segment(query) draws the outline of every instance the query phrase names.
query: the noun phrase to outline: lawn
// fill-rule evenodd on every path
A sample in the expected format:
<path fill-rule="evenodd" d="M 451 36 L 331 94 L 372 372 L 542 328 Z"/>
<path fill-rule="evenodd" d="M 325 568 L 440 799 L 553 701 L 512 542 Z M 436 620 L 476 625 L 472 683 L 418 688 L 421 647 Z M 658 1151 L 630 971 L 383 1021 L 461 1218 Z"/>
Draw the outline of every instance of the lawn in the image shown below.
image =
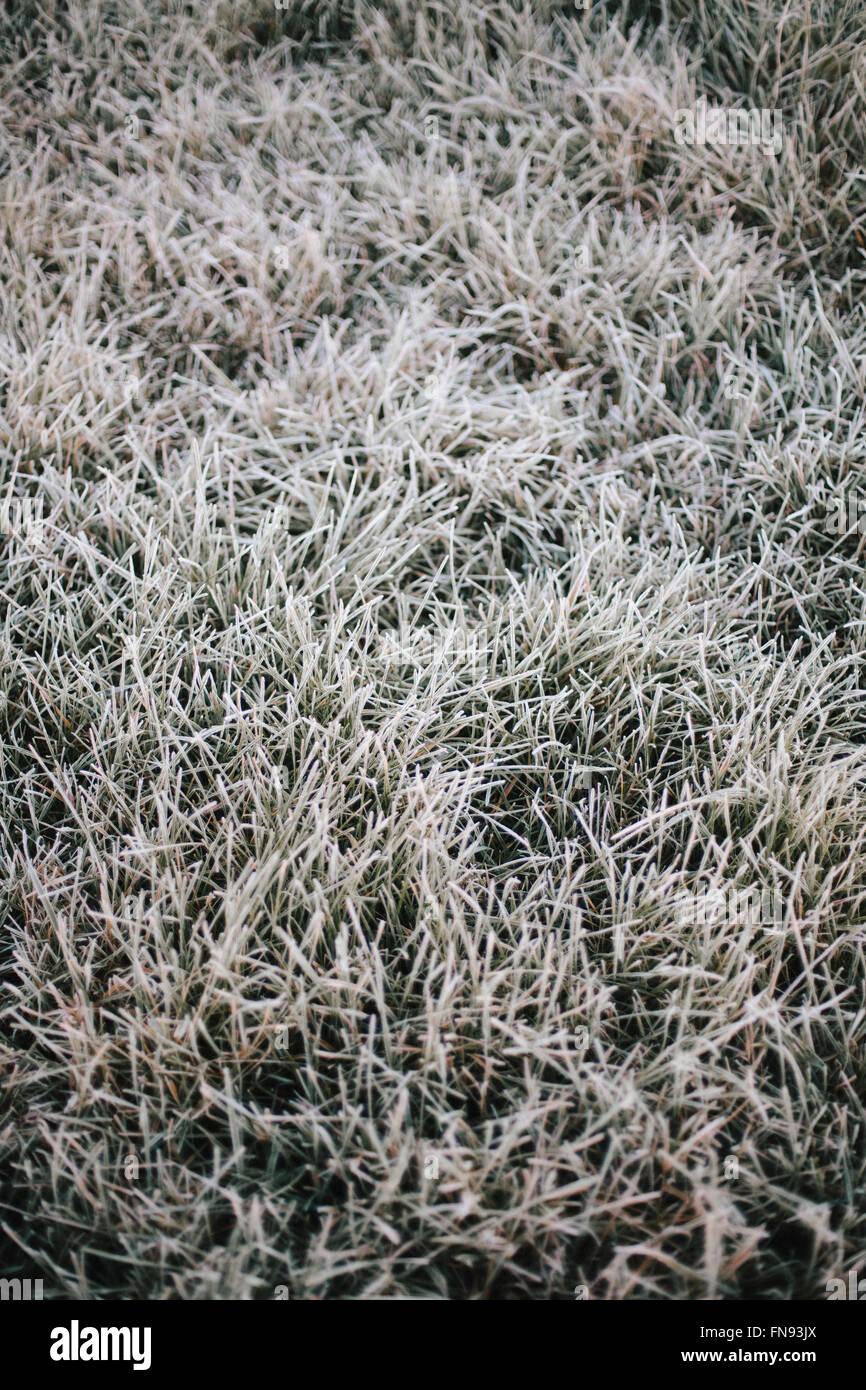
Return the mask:
<path fill-rule="evenodd" d="M 866 171 L 866 5 L 860 0 L 670 0 L 592 4 L 547 0 L 195 0 L 8 0 L 0 30 L 0 1275 L 43 1278 L 46 1299 L 820 1300 L 866 1256 Z"/>

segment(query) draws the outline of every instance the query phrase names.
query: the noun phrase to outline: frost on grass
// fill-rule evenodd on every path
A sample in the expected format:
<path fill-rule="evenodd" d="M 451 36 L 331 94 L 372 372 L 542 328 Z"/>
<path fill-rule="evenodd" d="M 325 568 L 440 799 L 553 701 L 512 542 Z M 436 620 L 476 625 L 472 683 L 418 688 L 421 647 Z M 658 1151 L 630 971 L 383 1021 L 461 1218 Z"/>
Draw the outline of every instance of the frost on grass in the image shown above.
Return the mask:
<path fill-rule="evenodd" d="M 815 1298 L 864 1253 L 864 542 L 847 500 L 866 500 L 863 174 L 866 22 L 861 4 L 730 0 L 716 21 L 708 6 L 424 3 L 71 3 L 4 11 L 0 79 L 0 488 L 0 871 L 4 1116 L 0 1126 L 2 1272 L 44 1277 L 47 1297 L 272 1298 L 278 1286 L 300 1297 L 593 1298 Z M 677 143 L 674 114 L 703 98 L 721 108 L 781 111 L 780 149 Z"/>

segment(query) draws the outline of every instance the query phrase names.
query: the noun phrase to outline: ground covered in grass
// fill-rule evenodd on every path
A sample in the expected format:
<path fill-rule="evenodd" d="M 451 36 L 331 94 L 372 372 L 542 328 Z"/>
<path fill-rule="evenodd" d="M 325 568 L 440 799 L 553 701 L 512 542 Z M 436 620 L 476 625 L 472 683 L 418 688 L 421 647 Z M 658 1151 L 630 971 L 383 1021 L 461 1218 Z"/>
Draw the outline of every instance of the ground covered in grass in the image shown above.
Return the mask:
<path fill-rule="evenodd" d="M 817 1299 L 865 1255 L 866 592 L 864 586 L 866 319 L 866 8 L 861 0 L 663 0 L 653 5 L 302 0 L 48 0 L 7 6 L 0 17 L 0 483 L 7 505 L 0 548 L 1 1273 L 44 1278 L 47 1298 L 368 1298 Z M 676 114 L 709 106 L 780 113 L 780 147 L 684 143 Z M 751 893 L 781 904 L 771 917 L 740 909 Z"/>

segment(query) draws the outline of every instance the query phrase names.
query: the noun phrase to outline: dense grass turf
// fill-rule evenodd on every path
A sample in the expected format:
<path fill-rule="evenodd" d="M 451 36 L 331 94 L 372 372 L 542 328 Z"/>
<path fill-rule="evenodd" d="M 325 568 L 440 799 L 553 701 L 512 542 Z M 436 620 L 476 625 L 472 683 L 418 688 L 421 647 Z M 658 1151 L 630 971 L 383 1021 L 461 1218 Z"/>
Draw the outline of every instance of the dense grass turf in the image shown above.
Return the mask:
<path fill-rule="evenodd" d="M 673 0 L 650 4 L 299 1 L 11 4 L 0 20 L 0 483 L 7 504 L 0 547 L 0 906 L 3 980 L 2 1273 L 44 1277 L 47 1297 L 143 1298 L 402 1297 L 815 1298 L 866 1254 L 864 588 L 866 318 L 866 8 L 860 0 Z M 683 143 L 678 115 L 708 107 L 778 114 L 780 146 Z"/>

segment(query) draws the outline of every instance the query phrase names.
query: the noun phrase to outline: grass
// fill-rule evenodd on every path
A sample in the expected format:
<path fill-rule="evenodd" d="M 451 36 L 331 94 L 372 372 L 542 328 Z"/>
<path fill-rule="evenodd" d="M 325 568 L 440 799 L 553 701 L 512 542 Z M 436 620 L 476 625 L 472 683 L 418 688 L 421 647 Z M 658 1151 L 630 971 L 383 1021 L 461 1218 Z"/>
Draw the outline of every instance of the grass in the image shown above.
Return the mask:
<path fill-rule="evenodd" d="M 866 500 L 865 10 L 859 0 L 672 0 L 655 4 L 305 2 L 63 0 L 9 7 L 0 17 L 0 491 L 0 893 L 4 1118 L 0 1122 L 1 1273 L 44 1278 L 48 1298 L 327 1299 L 817 1299 L 865 1255 L 866 604 L 861 527 L 832 525 L 841 498 Z M 781 111 L 782 147 L 678 144 L 676 111 L 709 105 Z M 773 899 L 772 921 L 742 905 Z"/>

